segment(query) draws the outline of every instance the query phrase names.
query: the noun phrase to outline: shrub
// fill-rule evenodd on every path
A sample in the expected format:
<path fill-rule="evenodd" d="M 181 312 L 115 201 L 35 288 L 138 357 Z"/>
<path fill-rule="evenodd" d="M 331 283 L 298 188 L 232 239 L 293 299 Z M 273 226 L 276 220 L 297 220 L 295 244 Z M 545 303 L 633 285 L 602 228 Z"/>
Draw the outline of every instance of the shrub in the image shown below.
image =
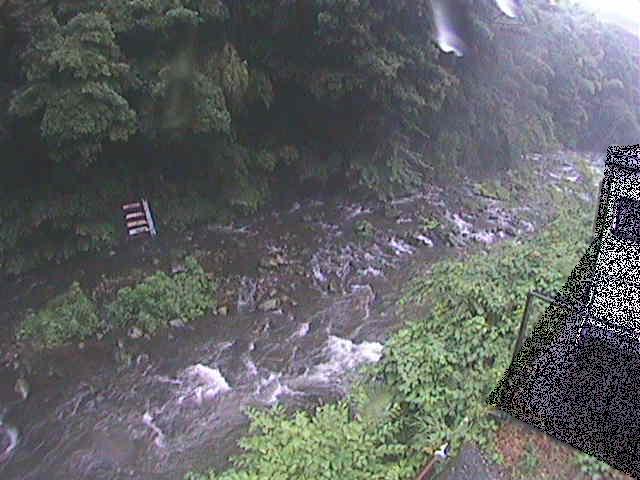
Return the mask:
<path fill-rule="evenodd" d="M 580 452 L 574 457 L 574 461 L 582 473 L 592 480 L 601 480 L 610 477 L 613 470 L 608 464 L 590 455 Z"/>
<path fill-rule="evenodd" d="M 347 400 L 356 404 L 357 420 L 351 419 L 344 402 L 323 407 L 312 416 L 299 412 L 292 419 L 278 413 L 252 413 L 251 418 L 253 435 L 241 441 L 245 454 L 234 461 L 235 468 L 224 473 L 190 474 L 187 480 L 234 480 L 316 478 L 340 478 L 349 480 L 363 478 L 413 478 L 426 458 L 425 451 L 432 451 L 447 440 L 457 449 L 467 440 L 486 446 L 495 425 L 486 415 L 488 395 L 508 366 L 527 292 L 532 289 L 555 292 L 563 286 L 568 275 L 586 250 L 591 232 L 591 210 L 586 204 L 564 197 L 564 210 L 541 234 L 525 242 L 511 241 L 495 247 L 490 253 L 480 252 L 463 258 L 442 261 L 431 268 L 431 273 L 414 281 L 401 301 L 401 306 L 425 305 L 430 313 L 413 321 L 392 336 L 386 345 L 382 361 L 369 367 L 368 376 L 351 391 Z M 380 445 L 388 445 L 387 454 Z"/>
<path fill-rule="evenodd" d="M 402 305 L 427 305 L 430 313 L 423 319 L 413 322 L 393 336 L 388 343 L 384 360 L 379 366 L 386 380 L 398 390 L 415 418 L 413 442 L 417 445 L 437 445 L 463 427 L 467 420 L 480 419 L 487 407 L 486 400 L 509 364 L 518 324 L 522 316 L 527 291 L 534 289 L 555 293 L 563 286 L 568 275 L 586 249 L 590 233 L 589 219 L 584 212 L 566 211 L 541 234 L 525 243 L 509 242 L 496 247 L 490 254 L 478 253 L 462 260 L 454 259 L 441 262 L 434 266 L 430 275 L 416 281 L 401 301 Z M 483 442 L 492 424 L 482 419 L 464 433 L 465 438 Z"/>
<path fill-rule="evenodd" d="M 74 281 L 68 291 L 52 300 L 42 309 L 36 313 L 30 313 L 21 324 L 17 333 L 18 339 L 32 339 L 34 343 L 47 348 L 61 345 L 75 338 L 83 339 L 95 334 L 101 327 L 101 322 L 95 305 L 84 293 L 78 283 Z"/>
<path fill-rule="evenodd" d="M 115 326 L 125 327 L 134 325 L 151 334 L 172 320 L 177 319 L 188 322 L 204 314 L 215 307 L 216 301 L 214 295 L 216 284 L 206 274 L 195 258 L 189 256 L 185 261 L 185 271 L 170 276 L 163 272 L 158 272 L 133 287 L 126 287 L 119 290 L 115 301 L 107 306 L 107 316 Z"/>
<path fill-rule="evenodd" d="M 393 440 L 394 431 L 370 428 L 369 423 L 349 420 L 349 408 L 346 401 L 319 407 L 313 415 L 303 411 L 297 412 L 292 418 L 286 415 L 282 406 L 276 406 L 272 411 L 259 411 L 251 409 L 249 413 L 251 419 L 250 436 L 241 440 L 240 445 L 247 452 L 233 461 L 236 467 L 243 470 L 232 469 L 219 475 L 212 472 L 205 474 L 189 473 L 186 480 L 250 480 L 267 479 L 276 480 L 309 478 L 330 480 L 339 479 L 348 480 L 403 479 L 414 470 L 404 462 L 397 462 L 406 448 Z"/>

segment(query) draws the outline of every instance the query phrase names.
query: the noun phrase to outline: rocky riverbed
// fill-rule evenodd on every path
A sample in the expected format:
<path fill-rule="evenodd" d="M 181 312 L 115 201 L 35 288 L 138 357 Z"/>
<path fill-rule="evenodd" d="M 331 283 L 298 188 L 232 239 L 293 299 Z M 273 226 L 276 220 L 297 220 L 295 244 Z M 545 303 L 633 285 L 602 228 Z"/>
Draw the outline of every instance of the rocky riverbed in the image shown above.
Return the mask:
<path fill-rule="evenodd" d="M 132 242 L 109 254 L 34 273 L 2 285 L 0 404 L 15 404 L 3 420 L 4 438 L 0 443 L 5 453 L 0 465 L 3 478 L 179 479 L 190 469 L 228 465 L 228 455 L 238 452 L 235 442 L 246 430 L 245 406 L 282 403 L 291 408 L 306 408 L 344 394 L 359 365 L 380 360 L 385 339 L 406 320 L 397 316 L 395 303 L 409 279 L 442 257 L 531 234 L 554 214 L 554 199 L 538 194 L 543 183 L 561 192 L 583 184 L 587 192 L 597 190 L 575 154 L 560 152 L 553 155 L 529 155 L 522 170 L 493 179 L 458 178 L 445 185 L 428 184 L 415 194 L 390 201 L 345 195 L 318 195 L 292 200 L 290 204 L 228 225 L 203 225 L 184 235 L 163 234 L 153 241 Z M 27 308 L 35 308 L 76 280 L 99 298 L 107 298 L 122 286 L 132 284 L 156 270 L 178 273 L 187 254 L 196 256 L 207 271 L 219 280 L 217 312 L 187 325 L 177 321 L 151 339 L 135 331 L 114 331 L 104 337 L 43 354 L 13 340 L 13 330 Z M 18 387 L 19 379 L 29 387 L 26 397 Z M 15 432 L 13 444 L 8 432 Z"/>

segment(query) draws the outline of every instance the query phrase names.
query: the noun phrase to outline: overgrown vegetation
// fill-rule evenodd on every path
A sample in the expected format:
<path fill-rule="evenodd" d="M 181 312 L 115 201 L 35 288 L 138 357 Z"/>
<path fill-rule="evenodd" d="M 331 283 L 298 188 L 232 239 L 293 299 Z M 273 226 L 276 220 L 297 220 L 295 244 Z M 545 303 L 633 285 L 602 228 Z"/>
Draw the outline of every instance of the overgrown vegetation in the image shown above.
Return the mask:
<path fill-rule="evenodd" d="M 21 325 L 17 333 L 17 337 L 22 340 L 29 339 L 44 347 L 53 347 L 61 345 L 75 338 L 82 339 L 87 338 L 96 333 L 102 326 L 95 304 L 82 290 L 78 282 L 73 282 L 68 291 L 52 300 L 42 309 L 35 313 L 29 313 Z"/>
<path fill-rule="evenodd" d="M 590 455 L 581 452 L 575 455 L 575 462 L 583 473 L 593 480 L 603 480 L 609 477 L 609 475 L 612 470 L 610 466 L 604 462 Z"/>
<path fill-rule="evenodd" d="M 171 320 L 180 320 L 186 323 L 212 310 L 216 305 L 216 300 L 214 295 L 216 284 L 212 281 L 193 257 L 188 257 L 185 261 L 185 270 L 172 276 L 160 271 L 149 277 L 137 285 L 119 290 L 116 300 L 106 307 L 107 316 L 114 325 L 122 327 L 135 326 L 149 333 L 153 334 L 157 329 L 167 325 Z"/>
<path fill-rule="evenodd" d="M 186 257 L 184 270 L 171 276 L 161 271 L 146 278 L 138 284 L 120 289 L 115 300 L 105 306 L 102 313 L 95 302 L 85 294 L 78 283 L 74 282 L 67 292 L 54 299 L 36 313 L 29 313 L 16 332 L 19 339 L 31 340 L 44 347 L 55 347 L 73 340 L 86 339 L 108 329 L 116 327 L 136 327 L 142 331 L 152 334 L 173 320 L 179 320 L 184 323 L 188 322 L 211 311 L 216 305 L 215 292 L 216 284 L 193 257 Z"/>
<path fill-rule="evenodd" d="M 640 75 L 640 54 L 632 37 L 620 31 L 602 28 L 593 17 L 542 0 L 527 2 L 521 20 L 502 18 L 492 0 L 468 0 L 472 52 L 459 59 L 443 53 L 433 43 L 432 13 L 429 0 L 345 0 L 224 0 L 74 1 L 0 0 L 0 148 L 3 152 L 0 212 L 0 269 L 3 274 L 18 273 L 48 261 L 62 262 L 76 254 L 110 249 L 123 237 L 119 205 L 144 195 L 153 202 L 161 228 L 183 229 L 194 223 L 257 209 L 274 189 L 344 177 L 350 185 L 364 184 L 386 195 L 418 186 L 433 174 L 445 175 L 454 168 L 486 169 L 511 165 L 524 152 L 563 145 L 601 148 L 610 143 L 634 143 L 640 135 L 640 99 L 635 79 Z"/>
<path fill-rule="evenodd" d="M 478 252 L 463 259 L 450 259 L 437 264 L 426 274 L 414 282 L 400 303 L 406 312 L 415 311 L 416 306 L 427 313 L 418 318 L 408 318 L 408 323 L 387 342 L 382 360 L 369 369 L 364 379 L 344 401 L 317 410 L 314 416 L 298 413 L 292 418 L 279 409 L 268 411 L 252 411 L 252 435 L 241 443 L 245 453 L 234 460 L 235 468 L 223 473 L 191 474 L 190 480 L 232 480 L 265 478 L 298 479 L 305 468 L 329 468 L 331 473 L 325 477 L 318 469 L 317 478 L 386 478 L 409 479 L 416 474 L 429 453 L 449 439 L 458 448 L 464 440 L 488 446 L 497 423 L 487 415 L 487 397 L 508 366 L 527 292 L 532 289 L 554 292 L 560 289 L 588 245 L 591 235 L 591 209 L 584 201 L 564 198 L 561 211 L 542 233 L 524 242 L 512 241 L 493 248 L 489 253 Z M 382 444 L 392 449 L 384 455 L 379 455 Z M 351 405 L 356 414 L 350 414 L 347 405 Z"/>

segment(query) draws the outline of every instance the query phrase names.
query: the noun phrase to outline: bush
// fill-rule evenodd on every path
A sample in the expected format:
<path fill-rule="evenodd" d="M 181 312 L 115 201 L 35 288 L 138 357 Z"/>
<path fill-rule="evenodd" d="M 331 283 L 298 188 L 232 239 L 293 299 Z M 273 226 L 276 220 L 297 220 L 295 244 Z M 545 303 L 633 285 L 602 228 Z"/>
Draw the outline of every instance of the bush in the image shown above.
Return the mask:
<path fill-rule="evenodd" d="M 580 469 L 580 471 L 592 480 L 602 480 L 610 477 L 613 470 L 608 464 L 590 455 L 583 453 L 577 453 L 574 459 L 575 463 Z"/>
<path fill-rule="evenodd" d="M 233 460 L 235 465 L 244 471 L 233 469 L 219 475 L 212 472 L 205 474 L 188 473 L 185 480 L 258 480 L 267 479 L 276 480 L 309 478 L 331 480 L 340 479 L 345 480 L 404 479 L 414 470 L 404 462 L 398 462 L 406 447 L 393 440 L 394 430 L 374 429 L 366 422 L 350 421 L 349 408 L 346 401 L 319 407 L 313 416 L 306 412 L 298 412 L 292 417 L 285 416 L 283 406 L 278 406 L 271 411 L 250 410 L 251 423 L 250 432 L 254 434 L 239 441 L 246 454 Z"/>
<path fill-rule="evenodd" d="M 457 449 L 467 440 L 486 447 L 495 424 L 486 416 L 488 396 L 509 364 L 527 292 L 532 289 L 555 292 L 564 285 L 567 277 L 587 248 L 591 233 L 591 213 L 585 202 L 574 202 L 564 197 L 564 211 L 541 234 L 525 242 L 513 241 L 497 246 L 489 253 L 480 252 L 461 259 L 445 260 L 432 267 L 430 274 L 414 281 L 400 303 L 405 306 L 425 305 L 430 313 L 413 321 L 392 336 L 386 344 L 382 362 L 369 367 L 368 376 L 350 392 L 347 402 L 354 402 L 359 419 L 351 419 L 344 402 L 321 408 L 313 417 L 300 412 L 292 419 L 278 413 L 251 413 L 251 430 L 255 435 L 241 441 L 245 454 L 234 461 L 235 468 L 222 474 L 188 475 L 187 480 L 233 480 L 319 478 L 357 479 L 362 478 L 412 478 L 432 451 L 448 440 Z"/>
<path fill-rule="evenodd" d="M 185 261 L 185 271 L 170 276 L 163 272 L 158 272 L 133 287 L 126 287 L 118 291 L 116 300 L 107 306 L 107 316 L 114 325 L 122 327 L 136 326 L 147 332 L 152 334 L 159 328 L 168 324 L 170 320 L 178 319 L 187 322 L 205 314 L 216 306 L 216 300 L 214 296 L 216 285 L 206 274 L 195 258 L 189 256 Z"/>
<path fill-rule="evenodd" d="M 489 254 L 478 253 L 461 261 L 456 259 L 444 261 L 434 266 L 431 275 L 415 282 L 400 304 L 427 304 L 430 312 L 427 317 L 412 323 L 392 337 L 388 343 L 385 359 L 380 366 L 386 380 L 398 390 L 415 417 L 413 442 L 417 445 L 436 446 L 465 425 L 466 419 L 481 419 L 486 408 L 486 400 L 509 364 L 514 341 L 528 291 L 534 289 L 555 293 L 563 286 L 568 275 L 587 247 L 590 233 L 589 220 L 583 213 L 565 211 L 547 230 L 524 244 L 509 242 L 497 247 Z M 464 433 L 465 438 L 482 442 L 491 426 L 488 420 L 481 420 Z"/>
<path fill-rule="evenodd" d="M 47 348 L 61 345 L 75 338 L 83 339 L 91 336 L 100 330 L 102 325 L 95 305 L 84 293 L 78 283 L 74 281 L 68 291 L 52 300 L 41 310 L 36 313 L 30 313 L 21 324 L 17 333 L 18 339 L 32 339 L 34 343 Z"/>

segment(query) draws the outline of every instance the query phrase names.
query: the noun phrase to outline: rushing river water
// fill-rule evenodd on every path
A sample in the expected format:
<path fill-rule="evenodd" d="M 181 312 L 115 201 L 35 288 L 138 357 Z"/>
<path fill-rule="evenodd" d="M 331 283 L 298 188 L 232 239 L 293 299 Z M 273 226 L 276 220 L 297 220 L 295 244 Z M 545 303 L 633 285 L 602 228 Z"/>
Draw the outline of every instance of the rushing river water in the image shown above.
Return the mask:
<path fill-rule="evenodd" d="M 226 258 L 224 273 L 237 279 L 230 315 L 216 315 L 162 332 L 151 340 L 126 338 L 121 350 L 111 341 L 93 342 L 82 351 L 72 346 L 57 355 L 46 375 L 42 364 L 33 375 L 31 396 L 6 414 L 0 448 L 7 458 L 0 462 L 2 479 L 181 479 L 189 469 L 228 466 L 228 456 L 239 452 L 235 442 L 247 429 L 246 407 L 283 404 L 291 408 L 306 408 L 345 394 L 358 366 L 381 360 L 384 339 L 402 324 L 394 306 L 400 292 L 417 268 L 469 244 L 486 244 L 531 232 L 543 216 L 530 207 L 509 208 L 504 202 L 479 195 L 467 183 L 445 189 L 429 185 L 421 193 L 383 205 L 375 200 L 353 202 L 337 198 L 306 199 L 236 227 L 211 225 L 196 230 L 186 239 L 169 238 L 145 245 L 135 245 L 86 270 L 113 270 L 138 262 L 164 266 L 169 251 L 179 242 L 185 251 L 216 251 Z M 577 175 L 573 166 L 557 160 L 552 162 L 557 168 L 546 175 L 563 183 Z M 376 229 L 366 240 L 359 239 L 354 230 L 364 218 Z M 423 228 L 425 214 L 437 218 L 448 229 Z M 13 373 L 5 370 L 0 375 L 6 390 L 13 390 Z M 272 296 L 277 289 L 278 308 L 268 308 L 260 303 Z M 277 258 L 270 270 L 256 267 L 265 258 Z M 123 363 L 118 354 L 127 351 L 131 361 Z M 57 278 L 73 273 L 61 268 Z M 9 401 L 11 395 L 4 393 L 0 400 Z M 56 281 L 52 276 L 39 284 Z"/>

